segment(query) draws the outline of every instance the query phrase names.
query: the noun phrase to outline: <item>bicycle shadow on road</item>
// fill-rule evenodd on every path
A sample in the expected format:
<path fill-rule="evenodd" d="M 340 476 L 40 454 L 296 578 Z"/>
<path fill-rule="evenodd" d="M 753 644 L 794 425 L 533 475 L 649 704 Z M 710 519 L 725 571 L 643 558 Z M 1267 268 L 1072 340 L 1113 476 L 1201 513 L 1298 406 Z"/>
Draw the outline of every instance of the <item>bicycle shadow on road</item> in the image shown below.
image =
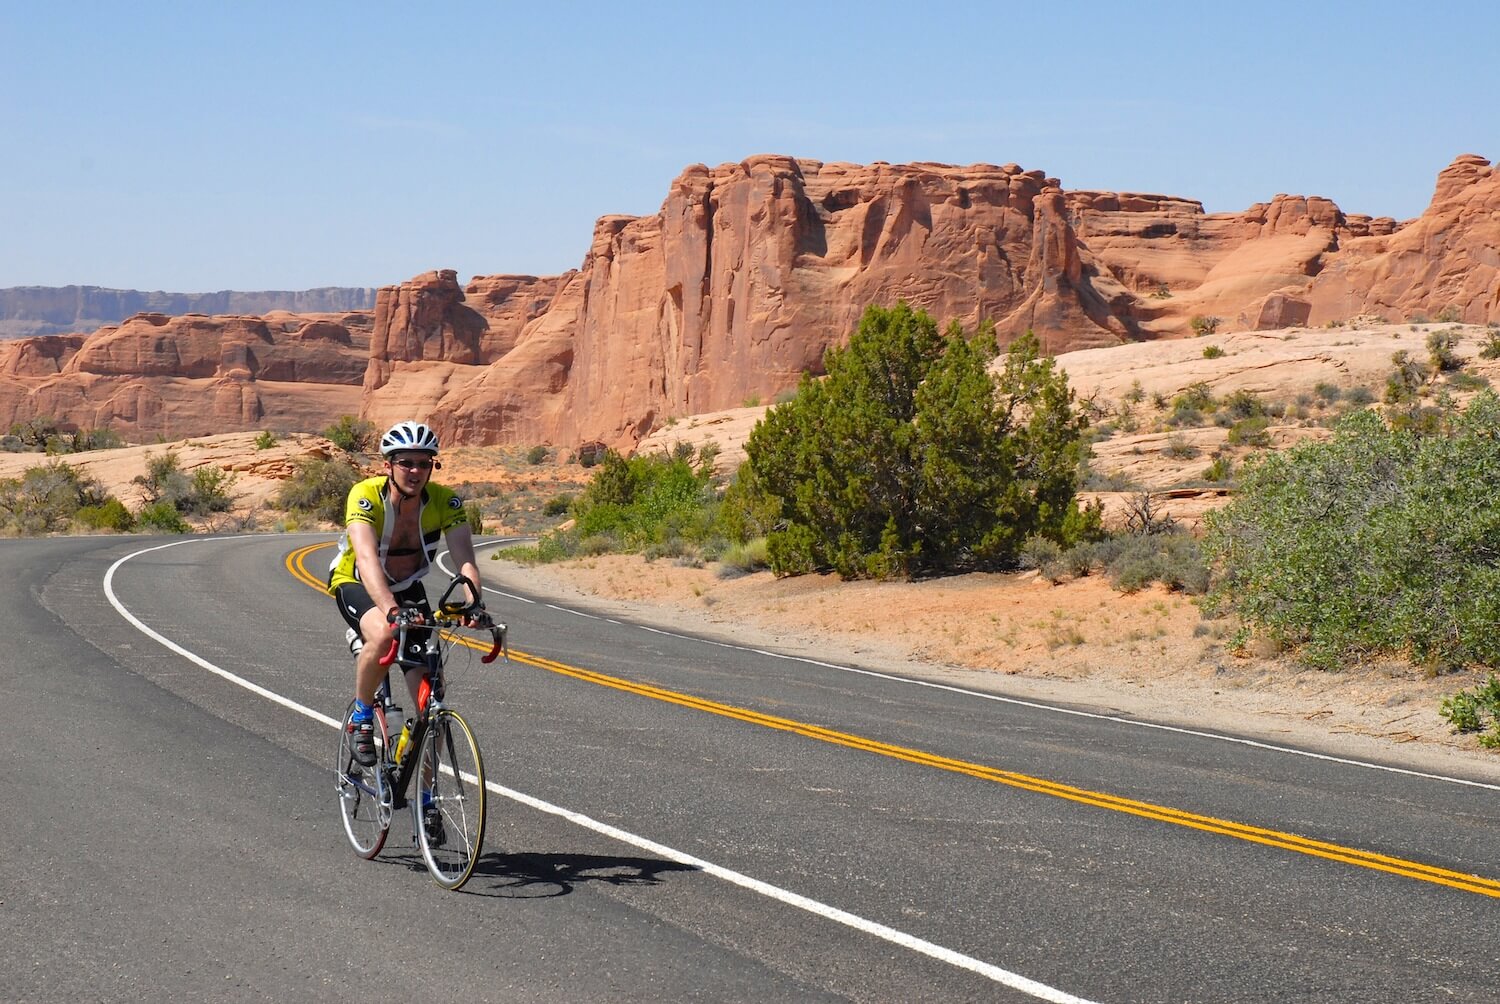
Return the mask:
<path fill-rule="evenodd" d="M 695 872 L 701 870 L 696 866 L 659 858 L 565 853 L 504 853 L 495 852 L 482 855 L 476 865 L 473 878 L 463 892 L 506 898 L 547 898 L 568 895 L 580 884 L 595 883 L 618 886 L 647 886 L 661 884 L 665 875 L 677 872 Z"/>

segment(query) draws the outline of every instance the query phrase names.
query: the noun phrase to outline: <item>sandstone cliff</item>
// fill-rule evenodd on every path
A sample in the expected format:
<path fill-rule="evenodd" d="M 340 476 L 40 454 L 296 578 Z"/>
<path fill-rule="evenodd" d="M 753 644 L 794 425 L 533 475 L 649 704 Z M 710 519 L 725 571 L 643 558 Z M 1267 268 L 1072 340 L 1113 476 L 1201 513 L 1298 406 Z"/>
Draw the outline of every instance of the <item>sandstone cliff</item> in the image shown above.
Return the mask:
<path fill-rule="evenodd" d="M 907 299 L 946 321 L 993 320 L 1003 341 L 1032 328 L 1052 353 L 1188 334 L 1193 317 L 1217 317 L 1224 329 L 1262 329 L 1339 319 L 1388 303 L 1396 312 L 1440 311 L 1454 279 L 1484 259 L 1478 249 L 1496 242 L 1487 207 L 1500 191 L 1482 158 L 1462 157 L 1442 175 L 1432 208 L 1414 224 L 1346 214 L 1326 198 L 1282 195 L 1239 213 L 1205 214 L 1200 203 L 1166 195 L 1064 191 L 1056 180 L 1018 167 L 823 163 L 767 156 L 714 168 L 692 166 L 673 183 L 660 213 L 645 218 L 605 217 L 579 272 L 564 278 L 549 311 L 525 327 L 511 355 L 465 381 L 453 379 L 430 417 L 445 433 L 470 441 L 572 443 L 594 439 L 626 448 L 671 417 L 727 409 L 789 389 L 803 372 L 819 372 L 823 351 L 847 336 L 865 305 Z M 1465 320 L 1500 319 L 1500 307 L 1475 300 L 1493 281 L 1468 280 Z M 377 406 L 369 412 L 383 419 L 395 414 Z"/>
<path fill-rule="evenodd" d="M 112 428 L 128 440 L 170 439 L 260 428 L 294 431 L 325 428 L 336 415 L 359 411 L 363 376 L 368 363 L 372 315 L 355 313 L 338 316 L 297 315 L 277 312 L 261 317 L 141 314 L 87 336 L 46 336 L 0 344 L 0 427 L 35 416 L 50 416 L 73 428 Z"/>
<path fill-rule="evenodd" d="M 453 271 L 435 271 L 378 291 L 374 314 L 183 317 L 143 314 L 81 340 L 19 342 L 0 351 L 0 422 L 45 413 L 79 426 L 110 425 L 127 436 L 186 435 L 261 427 L 319 429 L 343 412 L 358 412 L 378 424 L 409 416 L 430 420 L 451 442 L 574 445 L 595 440 L 626 449 L 670 419 L 768 401 L 821 368 L 824 350 L 846 338 L 865 306 L 905 299 L 946 321 L 993 321 L 1003 341 L 1031 328 L 1054 353 L 1187 335 L 1194 316 L 1217 317 L 1222 332 L 1314 324 L 1360 315 L 1453 317 L 1476 323 L 1500 320 L 1497 277 L 1499 178 L 1483 158 L 1465 155 L 1441 173 L 1429 210 L 1408 223 L 1346 214 L 1326 198 L 1282 195 L 1238 213 L 1207 214 L 1196 201 L 1163 195 L 1064 190 L 1057 179 L 1012 165 L 836 164 L 766 155 L 714 168 L 690 166 L 672 183 L 657 215 L 601 218 L 580 269 L 557 276 L 481 276 L 462 287 Z"/>

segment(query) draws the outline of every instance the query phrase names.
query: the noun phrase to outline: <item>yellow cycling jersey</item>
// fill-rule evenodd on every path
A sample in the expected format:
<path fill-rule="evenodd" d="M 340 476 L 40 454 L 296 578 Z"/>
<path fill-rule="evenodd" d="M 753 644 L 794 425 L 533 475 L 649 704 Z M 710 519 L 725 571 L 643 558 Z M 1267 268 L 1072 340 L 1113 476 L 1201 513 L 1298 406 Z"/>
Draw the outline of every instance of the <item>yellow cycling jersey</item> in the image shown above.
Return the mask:
<path fill-rule="evenodd" d="M 450 488 L 430 483 L 422 490 L 420 520 L 424 559 L 420 567 L 411 575 L 398 582 L 390 582 L 391 591 L 397 592 L 414 584 L 429 571 L 443 533 L 453 527 L 468 523 L 462 499 Z M 379 544 L 379 557 L 384 568 L 395 521 L 386 522 L 387 500 L 390 489 L 385 475 L 358 482 L 347 495 L 344 522 L 346 527 L 358 521 L 373 526 Z M 347 531 L 340 538 L 338 553 L 330 567 L 328 590 L 331 594 L 339 585 L 360 581 L 354 553 Z"/>

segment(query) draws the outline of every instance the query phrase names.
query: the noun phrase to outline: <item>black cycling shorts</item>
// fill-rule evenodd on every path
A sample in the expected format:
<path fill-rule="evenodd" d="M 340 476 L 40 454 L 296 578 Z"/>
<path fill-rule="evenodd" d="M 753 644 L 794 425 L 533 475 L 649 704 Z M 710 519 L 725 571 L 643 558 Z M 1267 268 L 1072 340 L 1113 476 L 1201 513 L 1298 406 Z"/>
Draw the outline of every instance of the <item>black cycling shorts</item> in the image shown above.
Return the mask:
<path fill-rule="evenodd" d="M 334 596 L 343 619 L 357 632 L 361 631 L 360 620 L 365 613 L 374 608 L 374 603 L 362 583 L 354 582 L 342 584 L 336 588 Z M 430 619 L 432 611 L 423 585 L 420 581 L 393 595 L 399 605 L 416 604 Z"/>

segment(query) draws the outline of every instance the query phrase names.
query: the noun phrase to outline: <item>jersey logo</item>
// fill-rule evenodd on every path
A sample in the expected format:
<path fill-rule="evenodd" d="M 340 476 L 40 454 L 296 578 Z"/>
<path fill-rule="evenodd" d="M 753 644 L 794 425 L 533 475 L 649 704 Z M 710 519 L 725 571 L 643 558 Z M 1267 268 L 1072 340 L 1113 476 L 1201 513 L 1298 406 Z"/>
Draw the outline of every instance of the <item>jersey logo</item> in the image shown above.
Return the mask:
<path fill-rule="evenodd" d="M 451 496 L 448 503 L 450 509 L 456 510 L 462 508 L 463 504 L 462 500 L 456 496 Z"/>
<path fill-rule="evenodd" d="M 373 504 L 371 500 L 367 498 L 359 498 L 356 503 L 361 510 L 368 512 L 373 510 Z"/>

